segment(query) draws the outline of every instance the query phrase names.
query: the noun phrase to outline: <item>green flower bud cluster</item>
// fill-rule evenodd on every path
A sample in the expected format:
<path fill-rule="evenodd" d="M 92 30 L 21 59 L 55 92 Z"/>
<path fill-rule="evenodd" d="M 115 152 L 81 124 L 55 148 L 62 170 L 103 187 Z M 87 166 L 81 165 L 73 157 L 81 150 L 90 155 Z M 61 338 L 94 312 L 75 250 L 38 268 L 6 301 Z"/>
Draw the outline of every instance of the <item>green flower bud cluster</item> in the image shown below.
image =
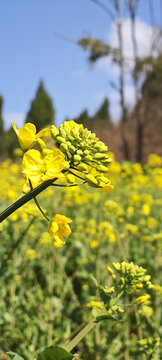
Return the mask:
<path fill-rule="evenodd" d="M 124 313 L 124 310 L 120 307 L 122 306 L 116 305 L 111 305 L 110 309 L 107 311 L 107 315 L 110 316 L 122 314 Z"/>
<path fill-rule="evenodd" d="M 114 269 L 110 268 L 112 267 L 107 267 L 109 273 L 116 284 L 116 287 L 119 286 L 121 290 L 125 291 L 123 292 L 135 293 L 137 292 L 144 287 L 148 288 L 149 289 L 154 288 L 154 286 L 151 282 L 150 280 L 151 276 L 146 274 L 146 269 L 145 269 L 134 264 L 133 262 L 129 263 L 125 262 L 120 262 L 122 263 L 113 263 L 112 265 Z M 121 276 L 119 277 L 121 278 L 117 278 L 116 273 L 115 275 L 114 270 Z"/>
<path fill-rule="evenodd" d="M 96 137 L 96 135 L 90 131 L 88 129 L 84 128 L 82 124 L 78 124 L 73 121 L 66 121 L 61 125 L 58 131 L 53 124 L 51 127 L 51 135 L 54 140 L 58 142 L 60 146 L 60 150 L 66 154 L 69 160 L 71 165 L 75 165 L 80 171 L 88 172 L 88 166 L 94 167 L 98 172 L 105 173 L 108 171 L 108 165 L 112 160 L 108 157 L 107 153 L 108 149 L 106 145 Z"/>
<path fill-rule="evenodd" d="M 155 348 L 159 347 L 160 345 L 160 338 L 158 337 L 154 338 L 150 337 L 148 338 L 142 339 L 138 341 L 139 348 L 139 352 L 144 354 L 146 355 L 150 355 L 154 352 Z"/>

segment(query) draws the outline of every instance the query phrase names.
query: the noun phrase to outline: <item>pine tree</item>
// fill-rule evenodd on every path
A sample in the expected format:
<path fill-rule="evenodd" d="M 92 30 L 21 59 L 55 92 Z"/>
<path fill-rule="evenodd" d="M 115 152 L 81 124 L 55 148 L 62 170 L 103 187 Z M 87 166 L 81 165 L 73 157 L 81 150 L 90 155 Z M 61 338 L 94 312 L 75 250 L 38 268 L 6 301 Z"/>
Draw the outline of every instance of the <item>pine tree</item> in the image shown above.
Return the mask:
<path fill-rule="evenodd" d="M 86 127 L 87 127 L 89 126 L 90 118 L 87 110 L 83 110 L 85 111 L 82 111 L 78 117 L 74 118 L 74 121 L 80 124 L 83 124 L 85 128 Z"/>
<path fill-rule="evenodd" d="M 95 126 L 102 127 L 112 126 L 112 124 L 109 111 L 109 102 L 108 98 L 105 98 L 103 102 L 98 110 L 95 114 L 93 118 L 93 122 Z"/>
<path fill-rule="evenodd" d="M 55 116 L 55 111 L 53 105 L 52 100 L 46 91 L 44 87 L 43 81 L 40 81 L 36 95 L 34 99 L 31 104 L 31 107 L 27 115 L 25 123 L 29 122 L 33 123 L 36 127 L 38 131 L 45 127 L 49 125 L 54 124 Z"/>

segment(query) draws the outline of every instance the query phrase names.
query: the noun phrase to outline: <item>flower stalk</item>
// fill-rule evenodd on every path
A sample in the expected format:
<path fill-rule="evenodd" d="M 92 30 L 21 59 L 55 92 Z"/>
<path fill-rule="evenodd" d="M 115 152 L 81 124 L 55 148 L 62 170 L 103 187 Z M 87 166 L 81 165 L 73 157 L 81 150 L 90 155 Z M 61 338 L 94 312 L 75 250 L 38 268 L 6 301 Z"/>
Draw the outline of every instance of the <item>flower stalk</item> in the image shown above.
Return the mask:
<path fill-rule="evenodd" d="M 47 188 L 53 184 L 53 182 L 57 179 L 50 179 L 45 181 L 32 190 L 27 193 L 17 200 L 3 211 L 0 214 L 0 222 L 4 221 L 4 220 L 18 209 L 26 203 L 33 199 L 39 194 Z"/>

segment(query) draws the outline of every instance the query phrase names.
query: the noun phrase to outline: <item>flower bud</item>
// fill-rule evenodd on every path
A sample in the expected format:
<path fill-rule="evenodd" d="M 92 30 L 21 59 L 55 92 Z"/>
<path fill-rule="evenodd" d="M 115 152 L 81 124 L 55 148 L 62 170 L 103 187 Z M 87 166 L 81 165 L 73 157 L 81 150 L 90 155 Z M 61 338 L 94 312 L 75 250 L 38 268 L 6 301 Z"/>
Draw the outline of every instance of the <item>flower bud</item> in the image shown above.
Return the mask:
<path fill-rule="evenodd" d="M 83 155 L 83 151 L 79 149 L 78 151 L 77 149 L 77 154 L 82 156 Z"/>
<path fill-rule="evenodd" d="M 75 183 L 75 176 L 72 174 L 68 174 L 66 177 L 68 183 L 73 184 Z"/>
<path fill-rule="evenodd" d="M 94 153 L 94 159 L 97 160 L 101 160 L 107 158 L 107 155 L 105 154 L 100 153 L 96 153 L 95 155 Z"/>
<path fill-rule="evenodd" d="M 88 170 L 88 166 L 86 164 L 82 163 L 81 163 L 78 165 L 78 169 L 81 171 L 87 171 Z"/>
<path fill-rule="evenodd" d="M 81 161 L 81 156 L 79 155 L 74 155 L 73 158 L 74 161 L 79 162 Z"/>
<path fill-rule="evenodd" d="M 89 174 L 87 175 L 86 176 L 86 180 L 91 183 L 95 185 L 98 185 L 98 182 L 94 176 L 90 174 Z"/>
<path fill-rule="evenodd" d="M 69 169 L 69 165 L 70 166 L 68 161 L 65 161 L 64 164 L 64 170 L 65 170 Z"/>
<path fill-rule="evenodd" d="M 58 129 L 53 125 L 52 124 L 50 129 L 51 135 L 51 136 L 55 141 L 56 139 L 56 138 L 59 133 Z"/>
<path fill-rule="evenodd" d="M 62 128 L 61 127 L 59 132 L 61 136 L 61 137 L 66 138 L 66 133 L 64 129 Z"/>
<path fill-rule="evenodd" d="M 70 144 L 68 148 L 69 152 L 72 154 L 74 154 L 76 150 L 74 146 L 71 144 Z"/>
<path fill-rule="evenodd" d="M 58 141 L 60 143 L 65 143 L 67 141 L 61 136 L 57 136 L 56 141 Z"/>
<path fill-rule="evenodd" d="M 61 143 L 60 148 L 61 151 L 66 153 L 68 151 L 68 147 L 66 143 Z"/>
<path fill-rule="evenodd" d="M 84 160 L 88 162 L 93 160 L 93 157 L 91 155 L 87 155 L 83 158 L 86 159 Z"/>
<path fill-rule="evenodd" d="M 110 266 L 107 266 L 107 269 L 110 275 L 113 275 L 114 273 Z"/>
<path fill-rule="evenodd" d="M 102 172 L 106 172 L 104 173 L 108 172 L 108 168 L 106 166 L 102 165 L 98 165 L 96 169 L 98 170 L 96 171 Z"/>
<path fill-rule="evenodd" d="M 89 155 L 89 150 L 85 149 L 87 150 L 84 150 L 84 155 Z"/>

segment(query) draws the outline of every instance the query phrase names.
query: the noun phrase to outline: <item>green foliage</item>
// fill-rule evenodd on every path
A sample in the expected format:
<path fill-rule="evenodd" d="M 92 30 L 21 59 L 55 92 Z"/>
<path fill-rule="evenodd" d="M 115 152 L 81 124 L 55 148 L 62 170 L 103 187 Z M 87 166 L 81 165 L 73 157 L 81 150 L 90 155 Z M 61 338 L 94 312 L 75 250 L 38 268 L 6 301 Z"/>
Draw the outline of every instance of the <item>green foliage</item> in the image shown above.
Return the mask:
<path fill-rule="evenodd" d="M 81 360 L 107 359 L 122 360 L 126 357 L 130 360 L 140 359 L 160 360 L 162 355 L 158 339 L 160 332 L 160 314 L 161 304 L 160 295 L 162 291 L 160 284 L 161 254 L 161 207 L 162 201 L 160 196 L 161 178 L 161 158 L 154 159 L 150 164 L 150 171 L 148 165 L 143 167 L 138 164 L 126 163 L 122 164 L 112 163 L 114 174 L 109 169 L 109 175 L 113 176 L 113 181 L 116 185 L 114 191 L 108 195 L 91 188 L 81 187 L 64 189 L 56 188 L 49 188 L 39 196 L 40 203 L 47 211 L 49 216 L 59 212 L 73 219 L 72 226 L 72 233 L 64 247 L 58 249 L 53 246 L 53 242 L 44 242 L 47 224 L 32 202 L 23 207 L 1 224 L 1 260 L 6 259 L 6 255 L 10 252 L 14 245 L 35 215 L 35 220 L 19 245 L 9 257 L 5 271 L 1 274 L 0 291 L 1 295 L 0 306 L 0 324 L 1 330 L 0 347 L 5 354 L 10 348 L 28 360 L 33 360 L 44 347 L 52 345 L 68 344 L 94 317 L 94 305 L 99 307 L 99 302 L 104 303 L 107 313 L 98 310 L 95 326 L 79 343 L 72 352 L 77 353 Z M 18 197 L 22 183 L 18 168 L 16 173 L 17 164 L 2 163 L 0 184 L 1 188 L 0 206 L 2 210 L 12 201 Z M 26 259 L 26 251 L 32 248 L 35 252 L 35 259 Z M 142 296 L 142 302 L 146 296 L 146 292 L 150 295 L 150 299 L 143 303 L 133 301 Z M 150 279 L 147 274 L 151 275 L 151 281 L 155 284 L 154 288 L 150 288 Z M 86 305 L 91 304 L 91 308 Z"/>
<path fill-rule="evenodd" d="M 117 50 L 112 48 L 110 45 L 101 40 L 100 39 L 87 37 L 88 38 L 82 38 L 77 41 L 77 44 L 81 46 L 83 49 L 84 50 L 88 50 L 90 51 L 89 60 L 92 63 L 96 62 L 98 60 L 102 57 L 109 55 L 113 55 L 117 54 Z"/>
<path fill-rule="evenodd" d="M 12 360 L 24 360 L 24 358 L 18 354 L 14 352 L 9 352 L 7 353 Z"/>
<path fill-rule="evenodd" d="M 92 122 L 93 120 L 94 126 L 94 127 L 98 127 L 102 128 L 105 127 L 112 126 L 112 124 L 109 111 L 109 102 L 108 98 L 105 98 L 102 103 L 101 105 L 93 117 Z"/>
<path fill-rule="evenodd" d="M 79 124 L 83 124 L 83 126 L 89 128 L 91 120 L 90 116 L 89 115 L 87 110 L 84 110 L 78 117 L 74 118 L 74 121 Z"/>
<path fill-rule="evenodd" d="M 40 83 L 34 99 L 31 104 L 31 107 L 27 115 L 25 123 L 29 122 L 33 123 L 36 127 L 38 131 L 47 126 L 50 125 L 54 124 L 54 120 L 55 112 L 53 106 L 52 101 L 45 89 L 42 81 Z"/>
<path fill-rule="evenodd" d="M 51 346 L 46 348 L 37 356 L 37 360 L 69 360 L 73 359 L 73 355 L 69 353 L 65 350 L 62 348 L 58 346 Z M 18 360 L 20 359 L 16 359 L 14 360 Z"/>

